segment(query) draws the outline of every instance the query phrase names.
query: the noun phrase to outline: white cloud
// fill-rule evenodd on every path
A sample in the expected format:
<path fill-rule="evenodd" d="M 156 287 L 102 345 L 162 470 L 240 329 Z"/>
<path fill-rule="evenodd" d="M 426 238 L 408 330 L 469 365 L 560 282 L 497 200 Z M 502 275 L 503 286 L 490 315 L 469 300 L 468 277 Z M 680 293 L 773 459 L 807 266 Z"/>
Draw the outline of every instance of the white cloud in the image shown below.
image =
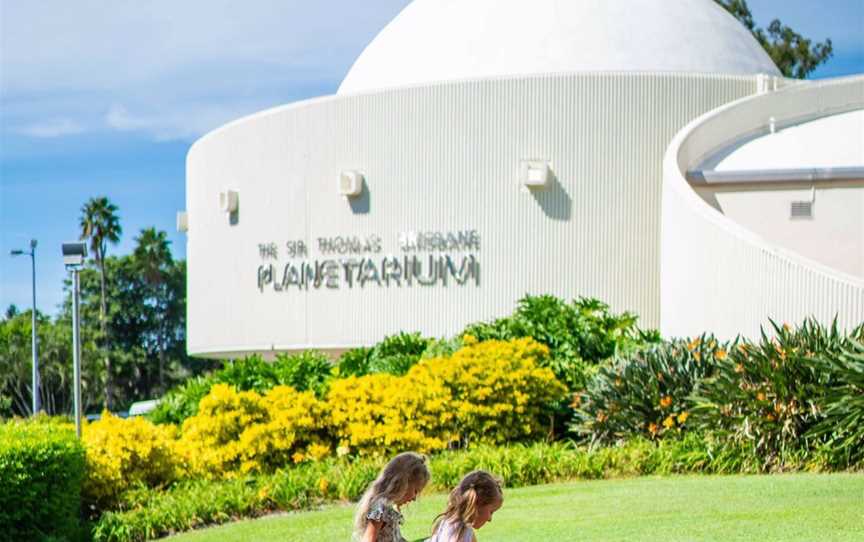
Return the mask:
<path fill-rule="evenodd" d="M 378 0 L 369 3 L 350 0 L 249 0 L 243 3 L 230 0 L 149 0 L 145 2 L 130 0 L 53 0 L 0 2 L 0 128 L 32 137 L 57 137 L 85 129 L 144 133 L 158 140 L 191 139 L 239 116 L 306 97 L 333 92 L 366 43 L 410 0 Z M 75 119 L 79 122 L 47 122 L 43 119 Z"/>
<path fill-rule="evenodd" d="M 57 119 L 30 124 L 19 128 L 15 131 L 20 134 L 36 138 L 54 138 L 71 135 L 79 134 L 85 132 L 85 127 L 77 122 L 69 119 Z"/>
<path fill-rule="evenodd" d="M 127 132 L 137 132 L 147 134 L 157 141 L 192 140 L 215 128 L 232 120 L 261 108 L 253 105 L 242 106 L 237 104 L 210 105 L 174 104 L 169 108 L 161 108 L 158 112 L 146 111 L 130 112 L 124 105 L 116 104 L 110 107 L 104 117 L 105 124 L 109 129 Z"/>

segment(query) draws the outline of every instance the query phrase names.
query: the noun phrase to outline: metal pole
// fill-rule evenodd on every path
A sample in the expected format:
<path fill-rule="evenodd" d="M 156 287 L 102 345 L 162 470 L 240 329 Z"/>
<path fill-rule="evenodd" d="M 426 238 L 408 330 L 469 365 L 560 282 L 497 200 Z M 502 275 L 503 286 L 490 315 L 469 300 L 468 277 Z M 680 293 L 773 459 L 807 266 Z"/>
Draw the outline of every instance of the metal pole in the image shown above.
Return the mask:
<path fill-rule="evenodd" d="M 79 319 L 79 275 L 77 269 L 72 269 L 73 289 L 73 309 L 72 313 L 73 323 L 73 374 L 75 422 L 77 436 L 81 438 L 81 385 L 80 362 L 81 353 L 80 344 Z"/>
<path fill-rule="evenodd" d="M 41 410 L 40 381 L 37 340 L 36 296 L 35 252 L 37 243 L 35 239 L 31 241 L 31 249 L 30 253 L 32 266 L 32 331 L 32 411 L 34 416 Z"/>

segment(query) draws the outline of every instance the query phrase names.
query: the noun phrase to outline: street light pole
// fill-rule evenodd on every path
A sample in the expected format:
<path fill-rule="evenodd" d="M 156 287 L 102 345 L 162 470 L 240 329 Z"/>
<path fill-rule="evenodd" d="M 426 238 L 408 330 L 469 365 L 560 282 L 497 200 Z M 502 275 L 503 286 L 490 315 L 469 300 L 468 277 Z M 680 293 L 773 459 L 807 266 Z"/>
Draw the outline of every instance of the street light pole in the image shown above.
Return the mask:
<path fill-rule="evenodd" d="M 81 399 L 81 359 L 79 301 L 80 294 L 79 272 L 84 263 L 86 255 L 86 243 L 63 243 L 62 249 L 64 264 L 71 273 L 73 288 L 72 295 L 73 309 L 72 313 L 73 325 L 73 392 L 75 423 L 77 437 L 81 438 L 81 416 L 82 412 Z"/>
<path fill-rule="evenodd" d="M 81 350 L 80 331 L 79 308 L 79 294 L 80 290 L 79 279 L 79 270 L 76 266 L 71 269 L 73 284 L 73 310 L 72 314 L 73 324 L 73 376 L 74 384 L 73 393 L 75 416 L 76 435 L 81 438 L 81 415 L 82 411 L 81 404 Z"/>
<path fill-rule="evenodd" d="M 11 251 L 11 256 L 28 255 L 31 257 L 32 280 L 32 310 L 31 319 L 32 367 L 32 415 L 35 416 L 41 409 L 40 383 L 38 357 L 37 334 L 36 301 L 35 253 L 37 244 L 37 240 L 33 239 L 30 242 L 30 251 L 16 250 Z"/>

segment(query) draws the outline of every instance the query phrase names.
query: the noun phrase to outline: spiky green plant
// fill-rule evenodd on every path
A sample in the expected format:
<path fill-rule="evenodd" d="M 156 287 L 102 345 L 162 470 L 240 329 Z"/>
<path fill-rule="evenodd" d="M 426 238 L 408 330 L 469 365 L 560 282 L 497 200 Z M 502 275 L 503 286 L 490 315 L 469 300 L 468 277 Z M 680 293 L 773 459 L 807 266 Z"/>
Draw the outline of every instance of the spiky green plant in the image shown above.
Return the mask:
<path fill-rule="evenodd" d="M 614 442 L 637 436 L 655 439 L 678 434 L 687 426 L 691 404 L 688 397 L 703 379 L 713 374 L 716 358 L 726 358 L 726 346 L 720 344 L 710 335 L 691 340 L 677 340 L 664 343 L 616 360 L 614 365 L 600 369 L 584 392 L 574 397 L 575 414 L 571 429 L 594 444 Z"/>

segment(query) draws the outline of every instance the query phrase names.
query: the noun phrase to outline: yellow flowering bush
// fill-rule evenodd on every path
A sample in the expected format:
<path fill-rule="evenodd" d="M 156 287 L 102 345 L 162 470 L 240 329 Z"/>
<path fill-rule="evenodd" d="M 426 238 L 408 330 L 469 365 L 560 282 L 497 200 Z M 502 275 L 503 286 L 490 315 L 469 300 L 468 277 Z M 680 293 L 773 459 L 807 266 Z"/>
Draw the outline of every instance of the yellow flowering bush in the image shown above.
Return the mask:
<path fill-rule="evenodd" d="M 267 413 L 267 421 L 249 426 L 241 434 L 239 440 L 242 462 L 239 469 L 243 472 L 272 470 L 291 462 L 296 463 L 306 460 L 317 461 L 329 455 L 331 450 L 326 433 L 329 423 L 326 405 L 317 399 L 311 391 L 300 392 L 289 386 L 277 386 L 268 392 L 262 399 L 261 403 Z"/>
<path fill-rule="evenodd" d="M 331 449 L 324 434 L 329 424 L 325 406 L 310 392 L 299 392 L 288 386 L 277 386 L 263 396 L 254 391 L 238 392 L 231 386 L 220 384 L 213 387 L 208 395 L 201 401 L 198 414 L 184 421 L 178 450 L 184 460 L 189 475 L 209 479 L 234 476 L 251 472 L 269 471 L 289 463 L 310 459 L 317 460 L 329 455 Z"/>
<path fill-rule="evenodd" d="M 363 454 L 383 454 L 391 451 L 411 449 L 426 452 L 444 448 L 451 439 L 441 431 L 451 417 L 447 404 L 449 397 L 448 390 L 438 382 L 429 382 L 422 386 L 412 385 L 410 377 L 399 377 L 388 374 L 376 374 L 335 380 L 331 385 L 328 395 L 333 434 L 338 441 L 341 450 L 353 450 Z"/>
<path fill-rule="evenodd" d="M 177 428 L 171 424 L 158 426 L 143 418 L 121 419 L 104 410 L 100 420 L 83 427 L 82 436 L 86 451 L 87 474 L 82 488 L 86 500 L 101 505 L 110 503 L 126 490 L 141 484 L 151 487 L 164 486 L 177 478 L 179 465 L 173 447 Z"/>
<path fill-rule="evenodd" d="M 243 459 L 243 448 L 240 443 L 240 436 L 251 426 L 268 421 L 268 413 L 262 402 L 262 396 L 254 391 L 238 392 L 231 386 L 224 384 L 217 384 L 211 388 L 211 392 L 200 401 L 198 413 L 184 421 L 178 449 L 191 476 L 212 479 L 239 472 Z"/>
<path fill-rule="evenodd" d="M 347 378 L 333 382 L 328 397 L 335 435 L 340 445 L 365 453 L 383 453 L 403 449 L 415 449 L 427 452 L 444 448 L 456 441 L 499 443 L 535 437 L 541 434 L 550 405 L 564 396 L 566 390 L 549 369 L 539 367 L 538 362 L 548 355 L 548 348 L 532 339 L 478 342 L 466 336 L 462 348 L 451 356 L 423 360 L 401 377 L 383 374 Z"/>
<path fill-rule="evenodd" d="M 564 398 L 567 390 L 556 378 L 551 369 L 539 366 L 549 355 L 548 347 L 530 338 L 503 341 L 495 340 L 480 342 L 470 336 L 464 336 L 463 347 L 451 356 L 424 360 L 412 368 L 407 375 L 411 388 L 421 390 L 441 384 L 447 391 L 446 408 L 450 416 L 438 418 L 442 425 L 438 432 L 466 441 L 498 444 L 541 436 L 548 426 L 554 403 Z"/>

